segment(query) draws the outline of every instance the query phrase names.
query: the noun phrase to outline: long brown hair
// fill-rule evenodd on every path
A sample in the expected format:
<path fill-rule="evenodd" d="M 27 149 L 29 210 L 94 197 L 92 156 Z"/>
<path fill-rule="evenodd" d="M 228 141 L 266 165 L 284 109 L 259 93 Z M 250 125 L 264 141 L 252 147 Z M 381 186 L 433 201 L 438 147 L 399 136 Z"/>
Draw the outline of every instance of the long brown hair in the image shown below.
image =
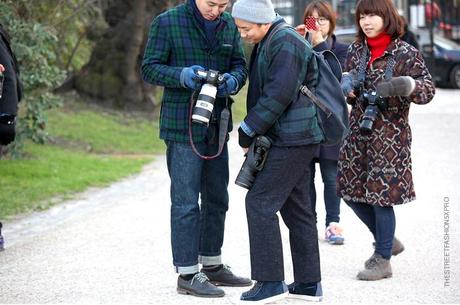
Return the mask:
<path fill-rule="evenodd" d="M 364 41 L 366 37 L 360 25 L 360 16 L 363 14 L 374 14 L 380 16 L 383 20 L 384 26 L 384 30 L 387 34 L 391 36 L 392 40 L 401 37 L 404 32 L 404 24 L 396 9 L 391 0 L 361 0 L 357 3 L 355 17 L 355 22 L 358 30 L 357 37 L 359 41 Z"/>
<path fill-rule="evenodd" d="M 306 17 L 311 16 L 312 16 L 313 11 L 316 10 L 319 16 L 323 17 L 328 19 L 330 23 L 330 27 L 329 29 L 328 36 L 332 35 L 335 29 L 336 23 L 336 16 L 332 9 L 331 5 L 327 2 L 322 0 L 315 0 L 311 2 L 310 2 L 305 9 L 303 19 L 304 21 Z"/>

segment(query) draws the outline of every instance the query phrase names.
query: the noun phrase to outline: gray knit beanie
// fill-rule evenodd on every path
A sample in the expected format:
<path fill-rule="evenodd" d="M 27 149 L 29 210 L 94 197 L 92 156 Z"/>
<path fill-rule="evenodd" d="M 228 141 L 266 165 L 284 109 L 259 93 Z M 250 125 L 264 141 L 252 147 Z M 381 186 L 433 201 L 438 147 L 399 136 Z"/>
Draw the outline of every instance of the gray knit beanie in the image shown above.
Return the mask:
<path fill-rule="evenodd" d="M 240 19 L 248 22 L 260 24 L 267 24 L 272 22 L 275 20 L 276 16 L 272 2 L 269 0 L 237 0 L 233 5 L 232 13 L 232 17 Z"/>

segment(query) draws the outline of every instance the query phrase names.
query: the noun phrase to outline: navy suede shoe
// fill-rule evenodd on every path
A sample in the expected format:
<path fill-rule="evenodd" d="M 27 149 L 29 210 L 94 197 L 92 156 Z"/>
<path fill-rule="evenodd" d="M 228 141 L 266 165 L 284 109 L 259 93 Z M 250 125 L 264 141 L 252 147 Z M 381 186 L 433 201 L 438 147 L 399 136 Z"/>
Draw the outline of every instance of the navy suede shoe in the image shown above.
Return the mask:
<path fill-rule="evenodd" d="M 289 292 L 289 298 L 300 299 L 310 301 L 314 301 L 318 302 L 322 300 L 323 295 L 321 282 L 320 282 L 313 284 L 307 284 L 303 283 L 293 282 L 288 286 Z"/>
<path fill-rule="evenodd" d="M 241 301 L 247 301 L 253 304 L 265 304 L 283 299 L 288 295 L 288 288 L 284 281 L 257 281 L 254 285 L 249 291 L 243 293 L 240 298 Z"/>

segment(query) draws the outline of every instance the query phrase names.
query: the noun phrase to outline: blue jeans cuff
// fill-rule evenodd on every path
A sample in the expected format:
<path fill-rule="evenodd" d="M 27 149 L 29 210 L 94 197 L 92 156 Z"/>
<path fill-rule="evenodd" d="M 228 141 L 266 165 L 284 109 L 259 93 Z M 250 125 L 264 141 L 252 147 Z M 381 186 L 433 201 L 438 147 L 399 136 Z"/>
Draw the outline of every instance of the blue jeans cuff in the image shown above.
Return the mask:
<path fill-rule="evenodd" d="M 185 274 L 194 274 L 198 272 L 199 272 L 199 266 L 197 263 L 196 265 L 190 266 L 175 266 L 175 269 L 176 273 Z"/>
<path fill-rule="evenodd" d="M 213 265 L 217 265 L 222 264 L 221 255 L 215 256 L 201 256 L 200 254 L 199 259 L 199 263 L 203 264 L 205 266 Z"/>

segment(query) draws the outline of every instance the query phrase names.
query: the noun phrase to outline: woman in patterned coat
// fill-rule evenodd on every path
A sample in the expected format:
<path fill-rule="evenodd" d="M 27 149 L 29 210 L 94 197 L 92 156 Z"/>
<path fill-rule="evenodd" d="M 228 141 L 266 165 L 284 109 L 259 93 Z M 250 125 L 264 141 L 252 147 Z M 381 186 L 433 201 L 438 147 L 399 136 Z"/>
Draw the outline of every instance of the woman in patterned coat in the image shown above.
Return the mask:
<path fill-rule="evenodd" d="M 403 33 L 403 23 L 391 0 L 362 0 L 357 3 L 356 14 L 356 25 L 359 30 L 356 41 L 349 47 L 345 70 L 349 72 L 343 78 L 342 87 L 352 108 L 350 115 L 350 132 L 340 149 L 337 182 L 337 192 L 369 229 L 375 238 L 375 252 L 365 263 L 365 269 L 359 272 L 357 277 L 361 280 L 378 280 L 392 276 L 390 261 L 391 255 L 396 255 L 403 251 L 404 247 L 394 236 L 395 228 L 395 215 L 392 206 L 406 203 L 416 199 L 412 178 L 410 149 L 412 136 L 408 120 L 410 103 L 426 104 L 433 98 L 435 91 L 431 76 L 419 51 L 399 38 Z M 385 98 L 387 106 L 379 106 L 371 130 L 366 133 L 359 129 L 368 103 L 363 100 L 363 92 L 376 91 L 377 85 L 387 80 L 405 75 L 405 80 L 408 84 L 405 96 L 393 96 Z"/>

